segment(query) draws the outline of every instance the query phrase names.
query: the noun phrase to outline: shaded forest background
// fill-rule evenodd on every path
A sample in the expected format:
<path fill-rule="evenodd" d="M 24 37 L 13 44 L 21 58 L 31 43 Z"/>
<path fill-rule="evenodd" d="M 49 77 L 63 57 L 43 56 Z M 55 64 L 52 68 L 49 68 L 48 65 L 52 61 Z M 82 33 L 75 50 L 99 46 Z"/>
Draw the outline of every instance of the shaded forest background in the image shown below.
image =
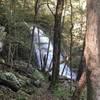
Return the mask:
<path fill-rule="evenodd" d="M 0 96 L 1 100 L 11 100 L 11 98 L 16 98 L 13 100 L 32 100 L 34 97 L 34 100 L 70 100 L 74 94 L 75 89 L 77 82 L 75 81 L 67 80 L 66 82 L 66 78 L 62 79 L 60 83 L 55 86 L 55 88 L 52 94 L 52 92 L 48 90 L 50 83 L 48 80 L 49 75 L 45 72 L 43 73 L 39 70 L 37 69 L 37 65 L 35 64 L 35 60 L 34 53 L 32 50 L 32 44 L 33 46 L 32 37 L 33 37 L 30 33 L 30 26 L 35 26 L 40 27 L 51 40 L 52 42 L 54 39 L 54 32 L 55 16 L 57 1 L 53 0 L 1 0 L 0 3 L 0 27 L 4 27 L 5 31 L 0 30 L 0 40 L 4 45 L 3 50 L 0 54 L 0 72 L 1 76 L 5 77 L 13 77 L 16 82 L 17 80 L 17 85 L 12 83 L 11 82 L 12 85 L 6 87 L 10 87 L 12 90 L 11 90 L 7 88 L 7 93 L 5 87 L 0 86 Z M 82 70 L 83 71 L 82 65 L 83 67 L 83 58 L 84 44 L 86 28 L 86 1 L 84 0 L 64 0 L 64 4 L 62 12 L 61 23 L 61 38 L 61 49 L 60 47 L 63 57 L 64 55 L 64 62 L 65 62 L 77 73 L 79 69 L 80 74 Z M 82 95 L 81 98 L 82 100 L 86 100 L 86 90 L 84 90 Z M 14 91 L 18 91 L 20 88 L 20 91 L 16 93 L 11 91 L 13 90 L 14 88 Z M 4 95 L 8 93 L 10 95 L 4 96 Z M 7 81 L 9 85 L 10 83 L 6 78 L 6 80 Z M 6 86 L 5 81 L 4 83 L 0 82 Z M 17 76 L 18 80 L 14 78 Z M 24 81 L 28 79 L 28 82 Z M 43 96 L 44 92 L 46 94 Z M 2 77 L 0 79 L 4 79 Z M 75 95 L 79 96 L 78 94 Z M 80 69 L 81 66 L 81 71 Z"/>

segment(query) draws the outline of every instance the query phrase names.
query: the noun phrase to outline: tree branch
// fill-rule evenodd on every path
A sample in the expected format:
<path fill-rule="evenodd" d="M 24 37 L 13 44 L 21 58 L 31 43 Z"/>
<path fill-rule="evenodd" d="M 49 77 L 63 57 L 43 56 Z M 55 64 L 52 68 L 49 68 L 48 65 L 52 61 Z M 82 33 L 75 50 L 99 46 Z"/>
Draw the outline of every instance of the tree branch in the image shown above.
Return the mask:
<path fill-rule="evenodd" d="M 55 15 L 49 5 L 48 0 L 47 1 L 47 5 L 49 9 L 53 16 L 55 16 Z"/>

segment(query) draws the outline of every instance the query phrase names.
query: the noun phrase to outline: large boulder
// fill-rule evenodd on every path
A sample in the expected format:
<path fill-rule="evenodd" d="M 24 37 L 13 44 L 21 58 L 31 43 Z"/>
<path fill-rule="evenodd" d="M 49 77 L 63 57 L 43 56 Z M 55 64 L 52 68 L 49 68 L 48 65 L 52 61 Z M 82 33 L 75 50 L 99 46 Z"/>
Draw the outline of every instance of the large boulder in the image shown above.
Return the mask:
<path fill-rule="evenodd" d="M 5 73 L 1 72 L 0 73 L 0 84 L 6 86 L 10 88 L 14 91 L 16 92 L 17 91 L 20 89 L 21 85 L 18 80 L 17 78 L 13 73 L 9 72 L 3 72 Z"/>
<path fill-rule="evenodd" d="M 40 72 L 36 67 L 34 67 L 30 64 L 31 65 L 27 66 L 29 64 L 22 61 L 16 61 L 14 62 L 16 66 L 13 68 L 16 68 L 16 71 L 22 72 L 23 73 L 27 76 L 29 76 L 29 78 L 34 78 L 36 80 L 40 80 L 40 81 L 44 80 L 44 77 L 42 73 L 41 74 L 41 70 Z"/>

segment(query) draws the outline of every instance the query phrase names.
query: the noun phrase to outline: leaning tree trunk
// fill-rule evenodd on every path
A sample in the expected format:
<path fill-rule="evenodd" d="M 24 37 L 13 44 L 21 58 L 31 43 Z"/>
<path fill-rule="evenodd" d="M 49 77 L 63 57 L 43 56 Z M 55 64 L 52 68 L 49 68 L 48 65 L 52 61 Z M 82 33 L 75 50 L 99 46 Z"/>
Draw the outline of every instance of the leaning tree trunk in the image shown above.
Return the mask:
<path fill-rule="evenodd" d="M 74 92 L 72 96 L 71 100 L 80 100 L 80 96 L 82 92 L 83 88 L 84 89 L 86 81 L 86 71 L 84 71 L 81 76 L 79 81 L 77 81 L 77 84 Z"/>
<path fill-rule="evenodd" d="M 87 68 L 87 93 L 88 91 L 87 96 L 87 100 L 100 100 L 100 0 L 87 0 L 87 30 L 86 37 L 85 46 L 85 50 L 84 54 L 86 62 Z"/>
<path fill-rule="evenodd" d="M 60 58 L 60 44 L 61 38 L 60 40 L 61 35 L 62 25 L 61 19 L 62 21 L 62 13 L 64 4 L 64 0 L 57 0 L 57 4 L 56 9 L 55 17 L 54 32 L 54 38 L 53 49 L 54 47 L 53 52 L 53 62 L 52 77 L 52 85 L 54 85 L 57 81 L 58 83 L 59 72 Z"/>
<path fill-rule="evenodd" d="M 80 65 L 78 70 L 77 79 L 76 78 L 77 84 L 75 90 L 72 96 L 71 100 L 80 100 L 80 96 L 82 92 L 83 88 L 84 89 L 86 82 L 86 68 L 84 58 L 84 52 L 85 42 L 85 38 L 84 40 L 83 47 L 83 51 L 81 57 Z"/>

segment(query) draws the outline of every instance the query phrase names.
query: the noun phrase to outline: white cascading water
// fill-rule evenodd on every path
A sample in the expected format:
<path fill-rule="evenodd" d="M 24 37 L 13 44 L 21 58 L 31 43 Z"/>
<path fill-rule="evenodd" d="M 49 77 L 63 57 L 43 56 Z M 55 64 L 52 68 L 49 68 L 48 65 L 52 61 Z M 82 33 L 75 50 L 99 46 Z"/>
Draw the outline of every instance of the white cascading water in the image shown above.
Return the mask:
<path fill-rule="evenodd" d="M 3 48 L 3 44 L 0 40 L 0 52 L 2 52 Z"/>
<path fill-rule="evenodd" d="M 0 52 L 2 52 L 3 48 L 3 42 L 1 41 L 1 37 L 0 40 Z M 5 31 L 5 27 L 1 26 L 0 27 L 0 31 L 1 33 Z"/>
<path fill-rule="evenodd" d="M 42 66 L 44 62 L 43 61 L 44 56 L 47 56 L 47 52 L 48 52 L 47 62 L 46 65 L 46 69 L 44 70 L 48 71 L 51 64 L 52 67 L 52 63 L 50 62 L 52 62 L 53 54 L 53 46 L 51 42 L 50 40 L 49 42 L 49 39 L 41 29 L 39 29 L 36 27 L 34 31 L 34 43 L 35 49 L 34 47 L 36 55 L 38 64 L 40 67 Z M 60 64 L 59 72 L 60 70 L 59 75 L 60 75 L 64 76 L 70 79 L 75 80 L 76 79 L 76 75 L 72 70 L 71 72 L 70 66 L 69 68 L 66 64 L 65 66 L 65 63 L 64 63 Z M 60 56 L 60 60 L 62 61 L 63 60 L 63 56 L 61 54 Z M 32 34 L 32 31 L 33 27 L 30 28 Z M 62 72 L 62 70 L 63 71 L 63 75 Z M 52 72 L 49 73 L 52 74 Z M 49 45 L 49 49 L 48 48 Z M 49 53 L 48 51 L 49 50 Z M 63 70 L 64 69 L 64 72 Z"/>
<path fill-rule="evenodd" d="M 34 49 L 36 55 L 37 61 L 37 62 L 40 68 L 43 66 L 44 62 L 43 58 L 46 56 L 47 57 L 46 66 L 45 70 L 48 71 L 51 65 L 52 68 L 52 64 L 53 52 L 53 46 L 51 42 L 44 32 L 40 29 L 36 27 L 35 26 L 34 35 L 34 42 L 33 40 L 35 48 Z M 60 75 L 67 77 L 67 78 L 75 80 L 76 78 L 76 72 L 75 74 L 72 70 L 71 72 L 70 66 L 69 68 L 65 63 L 62 63 L 61 65 L 60 63 L 59 74 Z M 3 43 L 4 42 L 0 41 L 0 52 L 2 52 L 3 48 Z M 0 32 L 3 32 L 5 29 L 5 27 L 1 26 L 0 27 Z M 62 61 L 64 59 L 62 55 L 60 55 L 60 61 Z M 31 35 L 32 33 L 33 27 L 30 27 Z M 29 25 L 25 22 L 24 23 L 29 29 Z M 52 74 L 52 71 L 49 73 Z M 48 57 L 47 55 L 48 53 Z M 63 75 L 62 73 L 63 71 Z"/>

